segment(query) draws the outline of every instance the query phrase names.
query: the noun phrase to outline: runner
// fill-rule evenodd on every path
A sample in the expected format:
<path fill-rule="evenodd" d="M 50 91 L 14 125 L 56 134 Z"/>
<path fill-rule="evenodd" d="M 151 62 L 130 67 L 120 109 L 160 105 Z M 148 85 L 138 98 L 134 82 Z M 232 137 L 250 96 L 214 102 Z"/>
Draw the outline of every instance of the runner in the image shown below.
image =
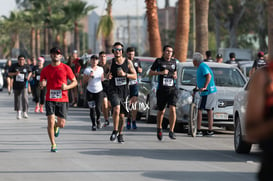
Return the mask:
<path fill-rule="evenodd" d="M 125 121 L 124 115 L 128 113 L 126 105 L 126 101 L 128 94 L 128 79 L 136 79 L 137 77 L 136 72 L 131 61 L 127 59 L 124 58 L 122 54 L 123 52 L 123 46 L 120 42 L 116 42 L 113 46 L 113 47 L 112 51 L 115 57 L 115 58 L 112 59 L 109 77 L 110 81 L 109 88 L 109 97 L 113 111 L 113 117 L 114 129 L 111 135 L 110 140 L 114 142 L 117 138 L 119 143 L 123 143 L 124 141 L 122 133 Z"/>
<path fill-rule="evenodd" d="M 94 55 L 92 55 L 90 59 L 91 59 L 91 66 L 86 68 L 84 71 L 84 83 L 88 82 L 86 94 L 86 96 L 90 110 L 90 118 L 92 122 L 92 130 L 94 131 L 101 128 L 100 116 L 103 97 L 103 92 L 102 80 L 104 79 L 103 68 L 99 66 L 97 66 L 98 64 L 98 56 Z M 97 118 L 94 118 L 96 114 Z"/>
<path fill-rule="evenodd" d="M 169 107 L 170 114 L 169 115 L 170 128 L 169 135 L 170 139 L 176 139 L 176 137 L 174 133 L 174 129 L 176 120 L 176 109 L 177 95 L 177 91 L 175 85 L 175 79 L 177 79 L 176 65 L 176 61 L 173 57 L 173 48 L 169 45 L 165 45 L 163 49 L 163 55 L 161 58 L 157 58 L 153 64 L 150 70 L 149 75 L 157 75 L 158 77 L 159 82 L 158 87 L 156 94 L 157 100 L 157 106 L 158 110 L 157 117 L 157 137 L 160 142 L 163 139 L 162 126 L 163 117 L 166 109 L 166 105 L 170 106 Z"/>
<path fill-rule="evenodd" d="M 40 84 L 41 88 L 45 87 L 47 88 L 46 97 L 46 113 L 48 120 L 48 133 L 51 144 L 51 152 L 57 152 L 57 148 L 54 136 L 58 138 L 59 132 L 59 128 L 64 128 L 67 115 L 68 107 L 68 90 L 73 88 L 77 85 L 77 81 L 71 69 L 68 65 L 62 63 L 61 60 L 62 57 L 60 49 L 55 47 L 50 50 L 50 55 L 52 60 L 50 65 L 47 66 L 42 70 L 40 78 Z M 67 79 L 71 80 L 71 84 L 67 85 Z M 55 121 L 55 116 L 57 117 L 56 122 Z"/>
<path fill-rule="evenodd" d="M 21 119 L 22 118 L 21 113 L 21 101 L 22 103 L 23 113 L 23 117 L 26 118 L 28 118 L 28 113 L 27 115 L 28 109 L 28 96 L 27 92 L 28 86 L 28 81 L 30 78 L 32 74 L 32 71 L 29 65 L 25 64 L 25 56 L 23 55 L 19 55 L 18 58 L 18 63 L 12 65 L 8 74 L 9 76 L 13 76 L 13 81 L 14 103 L 14 108 L 16 112 L 17 110 L 17 119 Z"/>
<path fill-rule="evenodd" d="M 133 47 L 128 47 L 126 53 L 127 51 L 127 56 L 128 60 L 131 60 L 136 71 L 137 75 L 139 75 L 139 73 L 142 73 L 142 69 L 141 64 L 139 59 L 135 59 L 135 48 Z M 129 81 L 130 99 L 130 104 L 136 104 L 138 99 L 138 79 L 136 80 L 131 80 Z M 126 125 L 127 129 L 131 129 L 131 126 L 133 129 L 137 129 L 136 121 L 137 113 L 138 110 L 136 109 L 131 109 L 130 113 L 129 111 L 127 122 Z M 132 123 L 131 121 L 132 118 Z"/>

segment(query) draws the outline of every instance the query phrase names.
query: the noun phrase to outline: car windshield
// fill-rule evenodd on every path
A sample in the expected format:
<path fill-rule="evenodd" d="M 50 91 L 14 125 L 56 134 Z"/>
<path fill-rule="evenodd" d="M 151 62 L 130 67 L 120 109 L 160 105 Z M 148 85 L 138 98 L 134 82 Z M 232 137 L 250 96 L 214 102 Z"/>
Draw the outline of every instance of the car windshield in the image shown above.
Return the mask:
<path fill-rule="evenodd" d="M 214 74 L 214 78 L 216 86 L 233 87 L 242 87 L 244 86 L 246 82 L 245 80 L 240 73 L 236 68 L 229 68 L 217 67 L 213 67 L 211 68 Z M 195 86 L 196 84 L 196 71 L 197 69 L 193 67 L 185 67 L 182 69 L 181 80 L 182 85 Z"/>

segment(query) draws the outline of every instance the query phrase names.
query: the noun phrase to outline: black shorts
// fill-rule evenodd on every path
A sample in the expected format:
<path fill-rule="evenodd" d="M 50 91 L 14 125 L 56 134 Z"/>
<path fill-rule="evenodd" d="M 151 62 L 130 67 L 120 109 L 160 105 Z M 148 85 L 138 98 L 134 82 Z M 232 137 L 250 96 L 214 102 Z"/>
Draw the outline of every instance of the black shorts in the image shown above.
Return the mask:
<path fill-rule="evenodd" d="M 46 101 L 46 116 L 48 116 L 54 114 L 58 117 L 66 119 L 67 118 L 68 106 L 68 102 L 60 102 Z"/>
<path fill-rule="evenodd" d="M 138 91 L 139 93 L 138 88 L 138 84 L 132 84 L 134 85 L 129 85 L 130 97 L 131 98 L 135 96 L 138 97 Z"/>
<path fill-rule="evenodd" d="M 102 82 L 103 90 L 103 97 L 105 98 L 106 97 L 107 99 L 108 95 L 109 84 L 109 80 L 106 80 Z"/>
<path fill-rule="evenodd" d="M 126 114 L 126 115 L 128 114 L 129 106 L 129 99 L 127 100 L 128 102 L 126 102 L 126 99 L 122 98 L 117 94 L 111 94 L 111 98 L 110 96 L 109 100 L 111 104 L 112 108 L 118 105 L 120 105 L 120 113 L 122 114 Z"/>
<path fill-rule="evenodd" d="M 158 110 L 162 111 L 163 110 L 165 109 L 166 105 L 170 106 L 168 105 L 176 106 L 177 100 L 178 99 L 177 90 L 176 88 L 173 88 L 169 89 L 158 89 L 156 93 L 157 101 L 157 106 Z"/>

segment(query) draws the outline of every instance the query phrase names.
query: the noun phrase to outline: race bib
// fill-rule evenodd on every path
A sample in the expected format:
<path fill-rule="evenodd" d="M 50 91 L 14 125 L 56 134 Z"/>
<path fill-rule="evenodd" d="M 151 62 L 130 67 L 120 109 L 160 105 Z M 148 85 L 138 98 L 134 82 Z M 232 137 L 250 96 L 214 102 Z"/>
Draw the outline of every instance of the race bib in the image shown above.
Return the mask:
<path fill-rule="evenodd" d="M 62 98 L 62 90 L 50 90 L 50 99 L 57 99 Z"/>
<path fill-rule="evenodd" d="M 95 105 L 95 101 L 88 101 L 89 108 L 95 108 L 96 106 Z"/>
<path fill-rule="evenodd" d="M 19 82 L 24 82 L 24 74 L 20 74 L 16 75 L 16 81 Z"/>
<path fill-rule="evenodd" d="M 120 86 L 128 84 L 127 83 L 127 78 L 125 77 L 116 77 L 115 80 L 115 86 Z"/>
<path fill-rule="evenodd" d="M 163 86 L 173 86 L 174 84 L 174 82 L 172 78 L 163 78 Z"/>
<path fill-rule="evenodd" d="M 137 80 L 130 80 L 129 83 L 129 85 L 132 85 L 137 84 Z"/>
<path fill-rule="evenodd" d="M 37 75 L 36 78 L 36 80 L 40 81 L 40 75 Z"/>

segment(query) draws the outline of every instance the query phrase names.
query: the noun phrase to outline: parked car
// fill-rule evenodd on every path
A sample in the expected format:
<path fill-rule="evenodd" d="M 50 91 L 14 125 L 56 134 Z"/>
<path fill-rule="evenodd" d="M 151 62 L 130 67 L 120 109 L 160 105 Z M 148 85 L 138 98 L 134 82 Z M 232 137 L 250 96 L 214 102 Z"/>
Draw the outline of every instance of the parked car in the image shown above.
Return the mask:
<path fill-rule="evenodd" d="M 229 64 L 222 64 L 210 62 L 205 62 L 212 70 L 214 74 L 215 83 L 218 91 L 216 95 L 217 102 L 217 106 L 215 107 L 213 116 L 214 120 L 214 125 L 217 126 L 225 127 L 229 129 L 234 129 L 233 116 L 233 102 L 235 94 L 239 91 L 243 89 L 247 81 L 246 77 L 242 73 L 238 68 L 233 65 Z M 177 73 L 178 77 L 177 82 L 178 95 L 177 108 L 177 123 L 188 124 L 190 104 L 192 99 L 189 90 L 190 91 L 196 86 L 196 68 L 194 67 L 192 62 L 183 62 L 177 64 Z M 152 80 L 152 87 L 148 96 L 149 100 L 147 100 L 150 108 L 146 115 L 146 119 L 150 121 L 155 118 L 157 114 L 156 105 L 156 96 L 157 76 L 154 76 Z M 203 120 L 202 124 L 207 125 L 207 114 L 204 110 L 203 115 Z M 163 118 L 168 119 L 169 112 L 167 108 Z M 182 88 L 188 90 L 188 91 L 182 90 Z"/>
<path fill-rule="evenodd" d="M 246 84 L 246 85 L 243 90 L 238 92 L 235 96 L 234 101 L 233 113 L 234 119 L 234 125 L 235 129 L 234 134 L 234 146 L 235 152 L 240 153 L 249 153 L 251 149 L 252 146 L 253 145 L 245 140 L 246 135 L 245 126 L 245 115 L 247 100 L 247 92 L 249 84 Z"/>
<path fill-rule="evenodd" d="M 239 68 L 246 77 L 249 78 L 249 73 L 253 65 L 253 61 L 246 61 L 248 62 L 244 62 L 244 63 L 239 65 Z"/>

